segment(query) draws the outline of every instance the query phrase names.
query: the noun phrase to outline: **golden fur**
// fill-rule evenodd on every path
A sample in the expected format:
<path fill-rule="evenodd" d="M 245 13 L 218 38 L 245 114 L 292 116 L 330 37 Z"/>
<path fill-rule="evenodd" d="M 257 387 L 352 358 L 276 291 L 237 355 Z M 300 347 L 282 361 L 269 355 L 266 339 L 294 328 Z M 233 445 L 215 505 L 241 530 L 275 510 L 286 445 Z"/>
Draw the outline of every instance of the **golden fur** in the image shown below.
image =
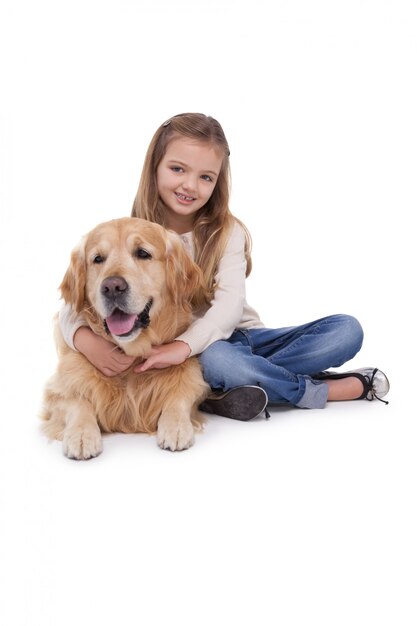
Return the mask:
<path fill-rule="evenodd" d="M 194 292 L 201 287 L 201 272 L 185 251 L 178 236 L 153 223 L 137 218 L 123 218 L 100 224 L 85 236 L 71 255 L 71 261 L 60 287 L 63 299 L 70 304 L 76 313 L 81 314 L 94 332 L 111 340 L 127 354 L 138 357 L 137 362 L 146 358 L 151 346 L 171 342 L 188 327 L 191 320 L 191 302 Z M 62 440 L 64 452 L 70 458 L 85 459 L 97 456 L 102 450 L 101 432 L 156 433 L 159 447 L 180 451 L 191 446 L 194 439 L 194 429 L 199 429 L 201 422 L 196 406 L 207 396 L 209 388 L 203 379 L 198 361 L 195 357 L 188 358 L 184 363 L 163 369 L 148 370 L 140 374 L 133 372 L 133 367 L 116 377 L 105 377 L 80 353 L 69 348 L 64 341 L 57 323 L 56 339 L 59 358 L 56 372 L 46 385 L 42 417 L 45 421 L 42 428 L 48 437 Z M 122 335 L 106 328 L 105 318 L 111 323 L 113 298 L 123 311 L 119 316 L 135 318 L 138 327 Z M 148 319 L 146 307 L 151 302 Z"/>

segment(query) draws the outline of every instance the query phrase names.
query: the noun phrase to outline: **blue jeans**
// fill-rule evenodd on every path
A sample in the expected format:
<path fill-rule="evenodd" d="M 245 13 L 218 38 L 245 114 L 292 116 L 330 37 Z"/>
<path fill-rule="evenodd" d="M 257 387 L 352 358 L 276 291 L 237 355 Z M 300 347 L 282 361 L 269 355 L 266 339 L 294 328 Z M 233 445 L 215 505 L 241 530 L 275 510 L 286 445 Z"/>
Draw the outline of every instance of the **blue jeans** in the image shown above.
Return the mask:
<path fill-rule="evenodd" d="M 328 392 L 327 384 L 319 380 L 314 380 L 314 375 L 329 368 L 338 367 L 354 357 L 362 346 L 363 332 L 361 325 L 354 317 L 340 314 L 325 317 L 303 325 L 276 329 L 236 329 L 229 339 L 214 342 L 199 356 L 204 377 L 212 389 L 225 391 L 240 385 L 258 385 L 267 392 L 270 404 L 287 404 L 304 408 L 322 408 L 326 405 Z"/>

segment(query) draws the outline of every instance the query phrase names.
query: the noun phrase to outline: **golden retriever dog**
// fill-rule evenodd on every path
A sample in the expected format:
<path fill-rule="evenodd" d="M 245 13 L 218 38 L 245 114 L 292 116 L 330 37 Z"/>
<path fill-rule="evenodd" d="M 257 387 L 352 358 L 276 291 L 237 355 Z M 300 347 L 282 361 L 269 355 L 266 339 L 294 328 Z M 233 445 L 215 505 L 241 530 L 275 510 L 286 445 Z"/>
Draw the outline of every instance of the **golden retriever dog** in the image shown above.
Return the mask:
<path fill-rule="evenodd" d="M 136 357 L 135 364 L 146 358 L 151 346 L 171 342 L 190 325 L 192 297 L 201 286 L 201 272 L 184 249 L 179 237 L 156 224 L 137 218 L 122 218 L 100 224 L 84 237 L 72 253 L 71 260 L 60 287 L 64 302 L 71 304 L 75 313 L 82 314 L 86 322 L 95 333 L 109 339 L 127 354 Z M 197 358 L 193 357 L 178 365 L 135 373 L 133 367 L 114 377 L 104 376 L 80 353 L 67 347 L 56 322 L 56 336 L 58 363 L 56 371 L 45 387 L 42 415 L 44 432 L 49 438 L 62 440 L 64 455 L 74 459 L 90 459 L 102 452 L 102 432 L 145 433 L 156 434 L 159 447 L 175 451 L 189 448 L 194 443 L 194 431 L 201 429 L 201 417 L 196 408 L 211 390 L 204 381 Z"/>

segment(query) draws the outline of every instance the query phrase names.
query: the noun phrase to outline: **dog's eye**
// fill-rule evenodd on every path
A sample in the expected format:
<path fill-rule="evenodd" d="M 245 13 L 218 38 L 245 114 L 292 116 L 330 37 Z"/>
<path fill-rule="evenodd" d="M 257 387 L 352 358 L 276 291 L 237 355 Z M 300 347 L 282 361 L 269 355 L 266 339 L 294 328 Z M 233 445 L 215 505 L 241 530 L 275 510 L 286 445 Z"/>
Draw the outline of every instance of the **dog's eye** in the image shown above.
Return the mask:
<path fill-rule="evenodd" d="M 96 254 L 93 259 L 93 263 L 98 264 L 103 263 L 105 259 L 104 258 L 102 255 Z"/>
<path fill-rule="evenodd" d="M 150 259 L 152 258 L 150 253 L 146 250 L 143 248 L 137 248 L 134 254 L 135 254 L 136 257 L 140 259 Z"/>

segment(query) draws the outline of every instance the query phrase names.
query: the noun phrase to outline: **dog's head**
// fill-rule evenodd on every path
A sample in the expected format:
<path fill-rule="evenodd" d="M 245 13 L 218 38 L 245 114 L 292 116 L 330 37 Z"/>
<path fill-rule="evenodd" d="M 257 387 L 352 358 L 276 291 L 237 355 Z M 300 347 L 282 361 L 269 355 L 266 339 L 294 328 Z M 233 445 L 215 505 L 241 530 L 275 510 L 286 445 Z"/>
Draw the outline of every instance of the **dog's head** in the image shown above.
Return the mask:
<path fill-rule="evenodd" d="M 76 313 L 82 313 L 96 333 L 110 335 L 116 343 L 124 345 L 132 342 L 147 329 L 152 343 L 163 343 L 171 341 L 186 328 L 190 321 L 192 297 L 197 290 L 202 288 L 201 272 L 184 249 L 179 236 L 156 224 L 137 218 L 122 218 L 100 224 L 84 237 L 72 253 L 70 263 L 60 287 L 63 299 L 72 306 Z"/>

